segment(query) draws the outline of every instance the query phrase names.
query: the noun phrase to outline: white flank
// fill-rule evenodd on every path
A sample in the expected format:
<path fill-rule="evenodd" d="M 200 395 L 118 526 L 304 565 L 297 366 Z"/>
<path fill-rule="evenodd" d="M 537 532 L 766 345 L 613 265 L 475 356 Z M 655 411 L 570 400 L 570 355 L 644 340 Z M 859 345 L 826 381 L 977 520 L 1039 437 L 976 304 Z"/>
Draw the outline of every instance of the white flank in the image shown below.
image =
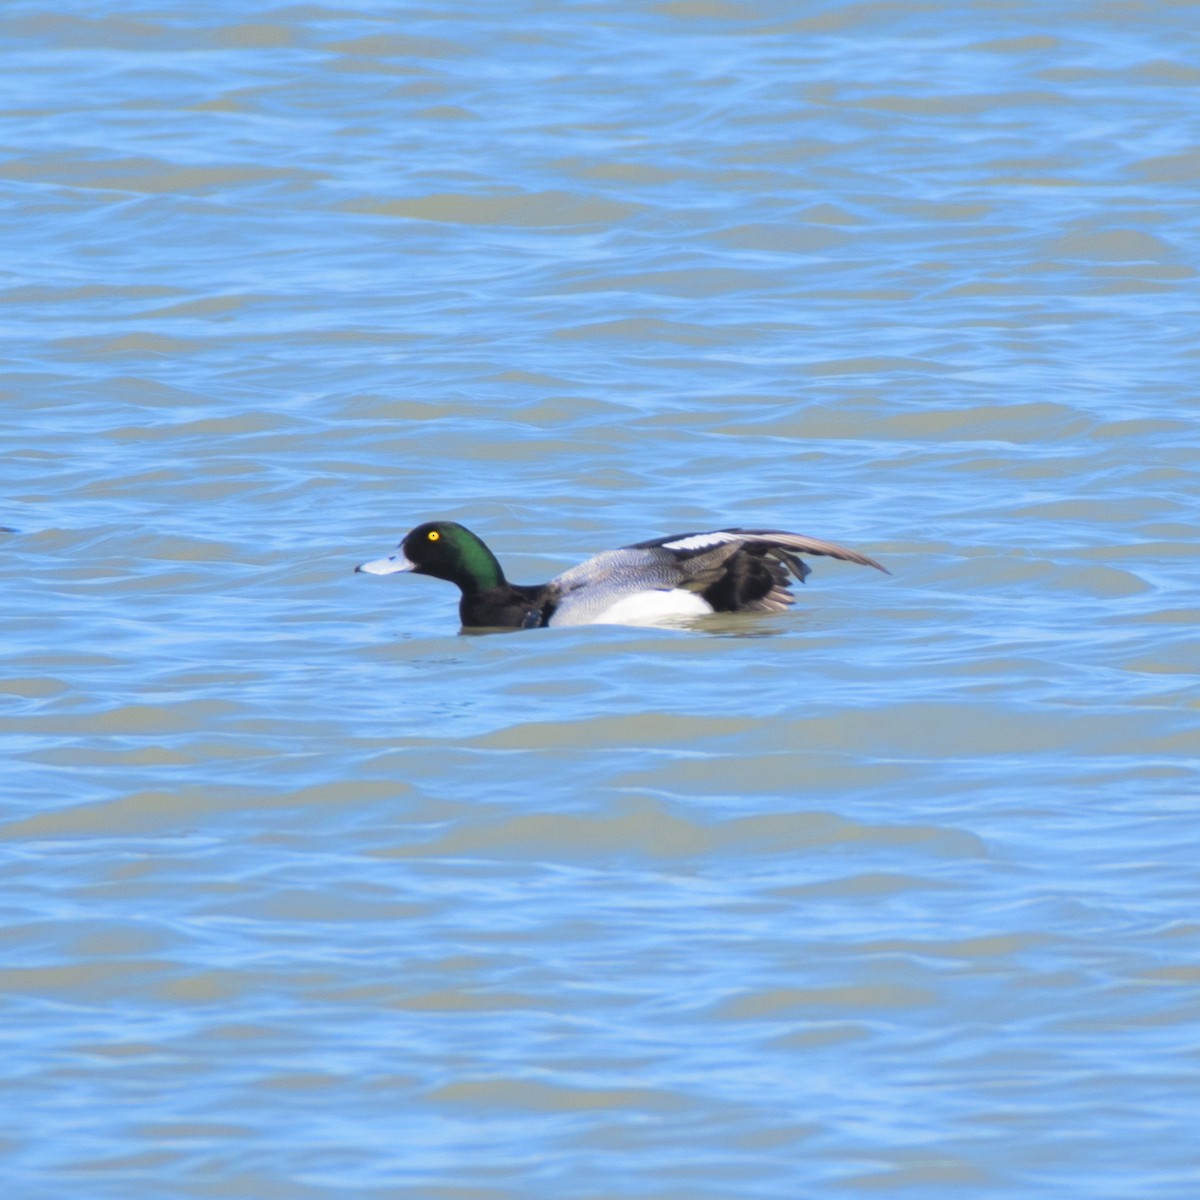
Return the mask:
<path fill-rule="evenodd" d="M 698 593 L 678 589 L 664 590 L 648 590 L 623 597 L 591 619 L 586 623 L 601 624 L 651 625 L 689 617 L 711 614 L 714 610 Z"/>
<path fill-rule="evenodd" d="M 416 564 L 407 559 L 408 558 L 398 551 L 395 555 L 363 563 L 356 567 L 355 571 L 376 575 L 385 575 L 412 570 Z"/>
<path fill-rule="evenodd" d="M 721 531 L 700 533 L 662 544 L 663 548 L 678 550 L 696 550 L 712 546 L 743 540 L 740 535 Z"/>

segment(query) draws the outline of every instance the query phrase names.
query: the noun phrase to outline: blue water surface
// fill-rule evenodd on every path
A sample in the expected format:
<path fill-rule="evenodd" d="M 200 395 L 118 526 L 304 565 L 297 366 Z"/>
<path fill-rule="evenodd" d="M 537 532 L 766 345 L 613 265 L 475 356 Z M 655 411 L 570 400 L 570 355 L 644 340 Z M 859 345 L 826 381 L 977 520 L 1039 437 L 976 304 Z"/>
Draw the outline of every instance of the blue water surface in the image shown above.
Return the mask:
<path fill-rule="evenodd" d="M 4 667 L 0 674 L 0 1007 L 3 1192 L 17 1199 L 785 1200 L 829 1195 L 1190 1200 L 1200 1192 L 1197 734 L 1197 61 L 1194 5 L 694 0 L 249 6 L 13 0 L 3 8 L 6 241 L 0 292 Z M 828 537 L 881 559 L 893 576 L 821 558 L 789 614 L 715 618 L 684 628 L 588 627 L 460 636 L 454 588 L 433 579 L 352 574 L 433 516 L 477 529 L 519 582 L 538 582 L 600 550 L 672 532 L 745 524 Z"/>

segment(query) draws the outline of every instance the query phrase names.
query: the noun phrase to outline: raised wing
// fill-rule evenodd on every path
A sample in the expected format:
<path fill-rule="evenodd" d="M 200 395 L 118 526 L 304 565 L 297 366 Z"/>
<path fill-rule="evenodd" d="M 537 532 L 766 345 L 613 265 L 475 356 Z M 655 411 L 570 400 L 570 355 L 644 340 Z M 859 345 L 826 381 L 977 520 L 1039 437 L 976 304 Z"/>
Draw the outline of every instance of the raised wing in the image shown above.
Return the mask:
<path fill-rule="evenodd" d="M 660 547 L 689 555 L 701 553 L 708 549 L 733 543 L 773 555 L 785 560 L 793 555 L 806 554 L 831 557 L 871 567 L 890 574 L 881 564 L 866 555 L 826 540 L 784 531 L 733 528 L 723 530 L 675 535 L 636 544 L 633 548 Z M 810 571 L 800 563 L 802 569 L 796 572 L 797 578 L 803 579 Z"/>

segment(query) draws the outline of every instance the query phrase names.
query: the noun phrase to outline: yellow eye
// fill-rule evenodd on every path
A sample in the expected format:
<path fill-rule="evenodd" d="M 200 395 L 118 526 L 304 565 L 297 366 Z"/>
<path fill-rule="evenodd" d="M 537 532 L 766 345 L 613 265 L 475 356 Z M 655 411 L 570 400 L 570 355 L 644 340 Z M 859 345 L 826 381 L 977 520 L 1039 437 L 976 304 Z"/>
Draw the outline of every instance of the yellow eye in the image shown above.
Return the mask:
<path fill-rule="evenodd" d="M 439 540 L 441 535 L 437 530 L 434 530 L 429 532 L 427 536 L 429 541 L 433 542 Z"/>

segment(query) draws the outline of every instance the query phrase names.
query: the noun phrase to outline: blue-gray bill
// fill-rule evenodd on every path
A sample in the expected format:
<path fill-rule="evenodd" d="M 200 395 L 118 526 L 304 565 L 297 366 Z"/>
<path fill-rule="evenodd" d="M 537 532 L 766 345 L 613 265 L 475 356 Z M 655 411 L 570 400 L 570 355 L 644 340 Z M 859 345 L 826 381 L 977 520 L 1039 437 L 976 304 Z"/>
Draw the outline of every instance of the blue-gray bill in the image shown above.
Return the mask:
<path fill-rule="evenodd" d="M 356 566 L 355 571 L 374 575 L 388 575 L 403 572 L 412 571 L 416 565 L 401 553 L 397 553 L 387 557 L 365 562 Z"/>

